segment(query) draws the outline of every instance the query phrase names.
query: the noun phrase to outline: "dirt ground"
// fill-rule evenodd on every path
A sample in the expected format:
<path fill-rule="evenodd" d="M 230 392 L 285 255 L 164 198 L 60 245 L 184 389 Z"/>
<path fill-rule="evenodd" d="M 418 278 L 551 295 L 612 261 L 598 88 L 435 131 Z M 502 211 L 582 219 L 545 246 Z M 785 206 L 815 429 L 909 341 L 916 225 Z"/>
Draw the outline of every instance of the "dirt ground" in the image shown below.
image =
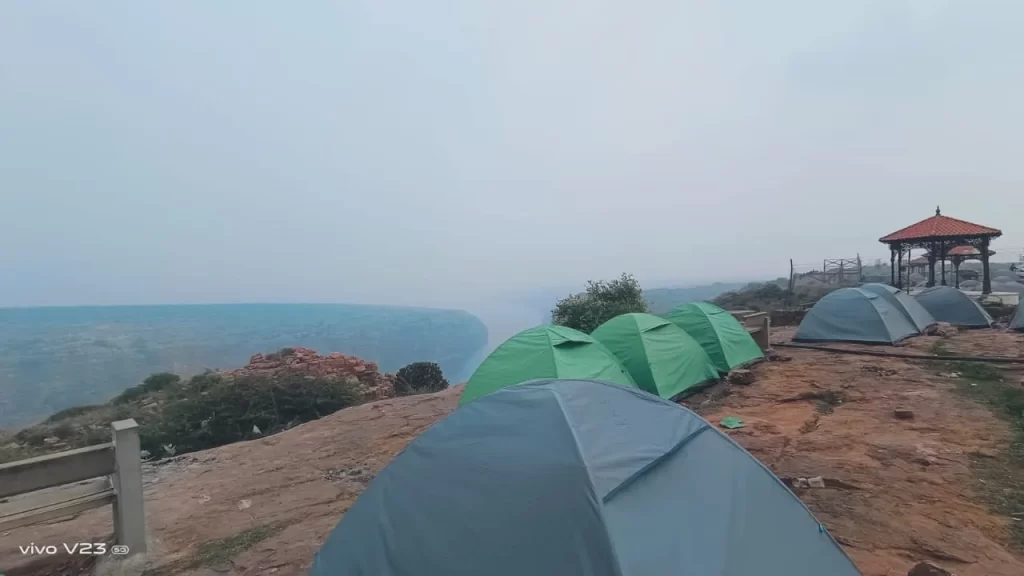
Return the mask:
<path fill-rule="evenodd" d="M 1018 576 L 1024 573 L 1024 557 L 1008 551 L 1011 518 L 993 513 L 980 502 L 970 457 L 1001 458 L 1011 434 L 1007 423 L 955 391 L 955 382 L 924 363 L 779 348 L 791 361 L 762 363 L 754 368 L 758 380 L 753 385 L 730 387 L 728 396 L 704 395 L 694 399 L 693 406 L 713 424 L 725 416 L 740 416 L 746 426 L 728 433 L 783 478 L 823 476 L 826 487 L 794 489 L 868 576 L 903 576 L 915 562 L 927 560 L 960 576 Z M 352 408 L 272 437 L 179 457 L 169 462 L 146 466 L 146 502 L 151 554 L 146 559 L 151 575 L 303 575 L 324 538 L 374 475 L 414 437 L 455 408 L 461 387 L 431 395 L 388 400 Z M 0 571 L 9 575 L 75 573 L 21 555 L 16 547 L 32 542 L 40 545 L 107 537 L 111 530 L 109 509 L 99 509 L 65 521 L 0 534 Z M 964 333 L 947 340 L 950 349 L 995 355 L 1020 355 L 1024 349 L 1024 336 L 986 330 Z M 931 351 L 936 337 L 921 337 L 900 351 Z M 100 573 L 127 573 L 123 566 L 101 563 Z M 896 407 L 913 411 L 912 421 L 894 418 Z M 784 329 L 774 336 L 784 340 L 790 332 Z"/>

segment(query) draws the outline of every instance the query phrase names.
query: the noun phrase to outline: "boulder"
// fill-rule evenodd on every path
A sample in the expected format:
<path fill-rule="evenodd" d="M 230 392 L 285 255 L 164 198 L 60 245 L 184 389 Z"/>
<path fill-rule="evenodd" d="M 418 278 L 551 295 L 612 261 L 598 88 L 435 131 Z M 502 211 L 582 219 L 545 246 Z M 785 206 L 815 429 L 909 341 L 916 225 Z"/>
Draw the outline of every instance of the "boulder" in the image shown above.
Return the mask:
<path fill-rule="evenodd" d="M 738 369 L 730 372 L 728 376 L 729 382 L 735 385 L 750 385 L 757 379 L 753 371 L 742 369 Z"/>
<path fill-rule="evenodd" d="M 956 335 L 960 331 L 957 327 L 945 322 L 940 322 L 930 327 L 926 332 L 927 335 L 935 335 L 944 338 L 948 338 Z"/>
<path fill-rule="evenodd" d="M 916 565 L 908 572 L 907 576 L 954 576 L 952 573 L 927 562 L 921 562 Z"/>
<path fill-rule="evenodd" d="M 914 414 L 910 409 L 899 408 L 894 411 L 894 416 L 898 419 L 907 420 L 911 420 L 914 418 Z"/>

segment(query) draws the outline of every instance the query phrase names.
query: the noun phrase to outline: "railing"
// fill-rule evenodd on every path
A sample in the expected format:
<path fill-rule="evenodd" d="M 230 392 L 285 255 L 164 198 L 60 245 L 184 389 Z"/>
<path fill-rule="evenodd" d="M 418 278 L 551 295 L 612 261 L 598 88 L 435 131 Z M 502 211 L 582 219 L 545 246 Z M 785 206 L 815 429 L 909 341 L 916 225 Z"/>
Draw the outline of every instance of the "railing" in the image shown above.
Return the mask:
<path fill-rule="evenodd" d="M 760 312 L 749 310 L 729 311 L 743 325 L 762 351 L 768 351 L 770 344 L 770 318 L 767 312 Z"/>
<path fill-rule="evenodd" d="M 129 556 L 146 550 L 140 443 L 137 423 L 131 419 L 111 423 L 113 442 L 4 464 L 0 464 L 0 532 L 71 515 L 106 505 L 112 505 L 116 545 L 127 547 Z"/>

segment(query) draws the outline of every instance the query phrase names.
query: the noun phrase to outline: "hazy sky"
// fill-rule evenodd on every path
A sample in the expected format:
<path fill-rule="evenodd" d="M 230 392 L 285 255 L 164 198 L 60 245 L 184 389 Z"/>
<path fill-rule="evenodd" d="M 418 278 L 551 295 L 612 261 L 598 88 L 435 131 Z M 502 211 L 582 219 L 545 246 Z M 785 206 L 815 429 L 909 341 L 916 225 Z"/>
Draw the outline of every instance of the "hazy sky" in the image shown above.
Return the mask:
<path fill-rule="evenodd" d="M 1005 258 L 1024 245 L 1024 1 L 641 0 L 633 3 L 566 0 L 487 2 L 478 0 L 301 2 L 177 0 L 173 2 L 4 2 L 0 7 L 0 305 L 276 301 L 333 301 L 449 305 L 503 291 L 566 285 L 632 271 L 647 285 L 780 276 L 792 257 L 799 263 L 844 256 L 888 257 L 878 237 L 930 215 L 939 203 L 945 214 L 1000 228 L 1005 235 L 992 246 Z"/>

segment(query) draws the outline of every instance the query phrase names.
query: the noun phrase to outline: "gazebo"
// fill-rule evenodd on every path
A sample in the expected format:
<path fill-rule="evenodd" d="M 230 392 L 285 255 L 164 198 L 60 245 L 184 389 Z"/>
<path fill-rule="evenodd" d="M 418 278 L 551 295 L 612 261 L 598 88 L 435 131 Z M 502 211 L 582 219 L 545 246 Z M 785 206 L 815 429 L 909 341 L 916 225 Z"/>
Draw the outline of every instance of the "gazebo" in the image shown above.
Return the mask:
<path fill-rule="evenodd" d="M 967 245 L 955 246 L 948 248 L 945 255 L 947 260 L 953 265 L 953 276 L 955 280 L 955 287 L 959 289 L 960 285 L 960 267 L 963 262 L 971 260 L 981 260 L 981 252 L 973 246 Z M 906 265 L 907 269 L 912 273 L 918 272 L 924 275 L 928 274 L 929 266 L 931 263 L 930 254 L 926 252 L 923 256 L 916 257 L 908 261 Z M 942 272 L 944 285 L 945 267 L 943 261 Z M 989 250 L 989 256 L 995 255 L 995 251 Z"/>
<path fill-rule="evenodd" d="M 928 286 L 935 286 L 935 264 L 939 254 L 954 257 L 954 266 L 958 269 L 960 261 L 955 256 L 973 256 L 981 259 L 983 271 L 983 282 L 982 293 L 987 294 L 991 293 L 991 281 L 989 265 L 989 257 L 992 253 L 989 247 L 991 239 L 1001 236 L 1000 230 L 941 215 L 940 207 L 937 207 L 934 216 L 880 238 L 880 242 L 889 245 L 891 254 L 891 284 L 903 289 L 903 254 L 911 249 L 920 248 L 928 250 Z M 961 251 L 967 250 L 961 247 L 969 247 L 977 250 L 977 256 L 973 252 L 956 255 L 951 253 L 955 248 Z M 945 264 L 946 258 L 942 257 L 942 285 L 946 284 Z"/>
<path fill-rule="evenodd" d="M 974 246 L 967 245 L 963 246 L 958 246 L 948 249 L 947 254 L 951 261 L 954 268 L 955 288 L 960 288 L 960 266 L 964 261 L 973 260 L 979 260 L 987 263 L 987 258 L 983 258 L 980 250 Z M 989 250 L 988 256 L 994 255 L 995 251 Z"/>

